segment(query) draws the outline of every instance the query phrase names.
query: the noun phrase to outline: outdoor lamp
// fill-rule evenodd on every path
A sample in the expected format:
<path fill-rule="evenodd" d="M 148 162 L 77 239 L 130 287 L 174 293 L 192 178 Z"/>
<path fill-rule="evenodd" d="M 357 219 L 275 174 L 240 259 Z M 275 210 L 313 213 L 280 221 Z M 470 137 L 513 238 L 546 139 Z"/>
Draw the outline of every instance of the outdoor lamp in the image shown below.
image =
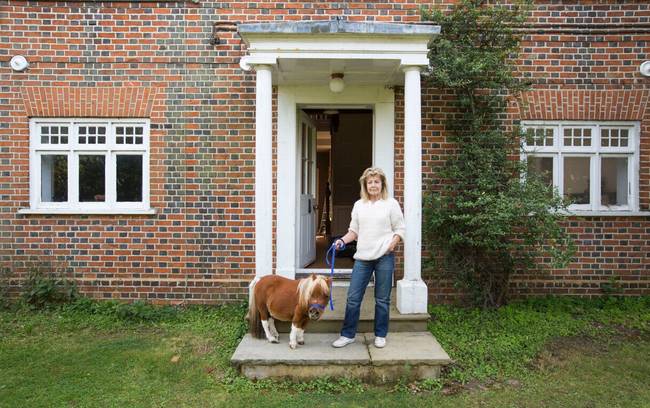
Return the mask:
<path fill-rule="evenodd" d="M 334 93 L 339 93 L 343 91 L 345 86 L 345 84 L 343 79 L 344 75 L 343 73 L 333 73 L 332 75 L 331 73 L 331 78 L 329 84 L 329 89 Z"/>

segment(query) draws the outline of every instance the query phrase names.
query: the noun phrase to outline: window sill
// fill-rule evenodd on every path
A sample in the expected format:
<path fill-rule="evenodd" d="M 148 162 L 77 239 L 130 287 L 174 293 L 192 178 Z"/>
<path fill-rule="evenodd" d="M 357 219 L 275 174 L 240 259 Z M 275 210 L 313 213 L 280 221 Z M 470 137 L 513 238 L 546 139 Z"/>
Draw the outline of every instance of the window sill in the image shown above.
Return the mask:
<path fill-rule="evenodd" d="M 563 215 L 570 216 L 574 216 L 587 217 L 591 216 L 604 217 L 650 217 L 650 211 L 623 211 L 625 210 L 617 211 L 598 211 L 578 210 L 573 211 L 565 212 L 564 211 Z"/>
<path fill-rule="evenodd" d="M 149 209 L 85 209 L 22 209 L 18 210 L 18 214 L 31 215 L 109 215 L 153 215 L 157 213 L 156 209 Z"/>

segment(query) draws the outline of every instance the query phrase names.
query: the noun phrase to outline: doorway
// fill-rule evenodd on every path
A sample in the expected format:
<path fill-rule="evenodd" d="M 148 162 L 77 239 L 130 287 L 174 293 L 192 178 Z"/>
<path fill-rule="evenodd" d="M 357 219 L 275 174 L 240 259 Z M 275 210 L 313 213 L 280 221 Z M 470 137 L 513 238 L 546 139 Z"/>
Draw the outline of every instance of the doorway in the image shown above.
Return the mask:
<path fill-rule="evenodd" d="M 275 253 L 276 265 L 276 274 L 292 279 L 298 278 L 305 271 L 314 272 L 314 269 L 306 269 L 298 262 L 299 244 L 299 204 L 301 172 L 300 161 L 301 156 L 299 126 L 301 110 L 324 110 L 335 109 L 341 111 L 351 109 L 361 109 L 372 113 L 372 142 L 368 144 L 368 150 L 372 149 L 372 165 L 382 168 L 386 174 L 389 190 L 392 195 L 394 167 L 395 97 L 392 89 L 381 85 L 351 85 L 341 94 L 333 94 L 326 85 L 282 85 L 277 88 L 278 101 L 277 116 L 277 190 L 276 249 Z M 340 266 L 338 261 L 335 267 L 338 271 Z M 360 173 L 353 176 L 356 181 Z M 330 273 L 324 269 L 321 273 Z"/>
<path fill-rule="evenodd" d="M 298 272 L 303 274 L 328 272 L 328 267 L 325 260 L 326 253 L 333 240 L 344 235 L 347 231 L 354 202 L 359 199 L 359 187 L 358 178 L 366 168 L 373 165 L 373 109 L 336 108 L 306 109 L 298 111 L 299 124 L 300 182 L 300 239 L 298 245 Z M 335 264 L 335 276 L 339 278 L 349 277 L 353 263 L 355 243 L 351 243 L 347 249 L 338 254 Z"/>

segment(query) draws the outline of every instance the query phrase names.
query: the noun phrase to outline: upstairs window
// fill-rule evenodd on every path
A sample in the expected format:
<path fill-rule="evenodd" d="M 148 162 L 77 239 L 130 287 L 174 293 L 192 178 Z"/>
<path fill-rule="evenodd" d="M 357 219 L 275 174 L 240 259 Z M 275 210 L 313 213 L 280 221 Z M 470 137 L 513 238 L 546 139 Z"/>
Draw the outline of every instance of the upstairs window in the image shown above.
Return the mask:
<path fill-rule="evenodd" d="M 639 129 L 638 124 L 627 122 L 571 122 L 527 121 L 522 123 L 525 135 L 523 159 L 527 161 L 529 171 L 539 174 L 543 180 L 557 188 L 560 194 L 571 201 L 570 210 L 577 211 L 638 211 L 638 168 L 639 156 L 638 139 Z"/>
<path fill-rule="evenodd" d="M 61 119 L 33 119 L 30 124 L 30 196 L 31 210 L 73 213 L 125 213 L 149 210 L 149 120 Z"/>

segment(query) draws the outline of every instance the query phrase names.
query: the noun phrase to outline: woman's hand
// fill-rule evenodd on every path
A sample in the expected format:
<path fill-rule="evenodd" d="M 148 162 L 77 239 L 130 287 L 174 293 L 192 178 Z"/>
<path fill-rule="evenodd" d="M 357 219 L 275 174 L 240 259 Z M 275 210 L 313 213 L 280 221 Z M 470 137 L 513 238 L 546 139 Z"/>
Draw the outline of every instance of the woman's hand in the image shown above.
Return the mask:
<path fill-rule="evenodd" d="M 341 239 L 340 238 L 335 241 L 336 249 L 339 250 L 340 250 L 345 247 L 345 242 Z"/>
<path fill-rule="evenodd" d="M 388 247 L 387 252 L 388 253 L 392 253 L 399 242 L 400 241 L 400 237 L 398 235 L 394 235 Z"/>

